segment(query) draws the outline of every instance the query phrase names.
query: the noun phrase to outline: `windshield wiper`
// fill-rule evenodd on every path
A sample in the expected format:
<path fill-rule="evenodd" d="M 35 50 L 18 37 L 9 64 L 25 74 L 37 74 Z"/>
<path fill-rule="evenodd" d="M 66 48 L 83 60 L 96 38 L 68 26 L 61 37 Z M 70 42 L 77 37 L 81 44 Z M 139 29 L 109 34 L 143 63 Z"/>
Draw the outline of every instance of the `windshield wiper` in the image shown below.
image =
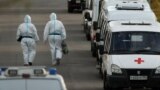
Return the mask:
<path fill-rule="evenodd" d="M 142 50 L 136 50 L 131 52 L 140 53 L 144 53 L 142 52 L 155 54 L 160 54 L 160 51 L 152 50 L 144 49 L 140 49 Z"/>
<path fill-rule="evenodd" d="M 118 49 L 120 50 L 115 50 L 111 51 L 111 53 L 122 54 L 127 54 L 131 52 L 128 50 Z"/>

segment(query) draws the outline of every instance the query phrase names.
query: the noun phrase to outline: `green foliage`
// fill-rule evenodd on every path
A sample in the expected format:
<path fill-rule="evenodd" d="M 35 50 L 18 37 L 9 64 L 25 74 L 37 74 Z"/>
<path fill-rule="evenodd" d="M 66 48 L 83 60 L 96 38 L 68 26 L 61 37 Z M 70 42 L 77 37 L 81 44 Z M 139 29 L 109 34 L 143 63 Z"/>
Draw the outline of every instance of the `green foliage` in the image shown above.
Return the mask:
<path fill-rule="evenodd" d="M 152 0 L 151 5 L 151 7 L 157 17 L 157 20 L 160 21 L 160 0 Z"/>

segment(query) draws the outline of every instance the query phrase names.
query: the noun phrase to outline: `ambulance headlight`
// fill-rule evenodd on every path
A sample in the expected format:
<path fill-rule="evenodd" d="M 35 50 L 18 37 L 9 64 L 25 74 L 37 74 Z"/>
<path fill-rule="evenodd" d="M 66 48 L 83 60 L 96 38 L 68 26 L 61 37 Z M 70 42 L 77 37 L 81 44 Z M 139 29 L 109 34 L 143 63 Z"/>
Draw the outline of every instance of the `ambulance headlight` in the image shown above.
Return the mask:
<path fill-rule="evenodd" d="M 122 74 L 121 68 L 118 66 L 114 64 L 111 65 L 111 70 L 113 74 Z"/>
<path fill-rule="evenodd" d="M 156 74 L 160 74 L 160 66 L 156 68 L 155 73 Z"/>

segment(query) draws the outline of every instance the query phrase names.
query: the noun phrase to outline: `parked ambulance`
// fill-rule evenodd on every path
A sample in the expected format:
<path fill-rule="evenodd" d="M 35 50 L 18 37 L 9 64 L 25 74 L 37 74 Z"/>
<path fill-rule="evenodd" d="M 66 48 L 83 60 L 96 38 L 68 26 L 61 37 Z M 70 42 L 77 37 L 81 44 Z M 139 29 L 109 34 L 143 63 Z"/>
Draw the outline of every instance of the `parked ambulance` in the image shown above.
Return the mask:
<path fill-rule="evenodd" d="M 92 23 L 90 32 L 91 42 L 91 48 L 92 56 L 96 57 L 97 56 L 96 41 L 96 33 L 97 33 L 101 32 L 95 27 L 101 28 L 102 22 L 103 22 L 103 18 L 106 17 L 107 17 L 111 22 L 113 18 L 113 20 L 117 20 L 138 19 L 142 17 L 142 20 L 144 15 L 143 13 L 142 15 L 143 12 L 150 13 L 146 15 L 150 17 L 149 19 L 153 19 L 153 18 L 157 19 L 156 18 L 147 1 L 148 0 L 102 0 L 100 1 L 99 2 L 99 3 L 98 7 L 94 7 L 95 9 L 94 8 L 95 12 L 94 10 L 92 14 L 94 16 L 96 16 L 92 18 Z M 132 15 L 133 16 L 128 16 L 128 15 Z M 139 14 L 137 15 L 134 14 Z M 97 24 L 98 21 L 98 26 Z M 110 16 L 107 16 L 108 15 Z M 141 16 L 138 16 L 139 15 Z"/>
<path fill-rule="evenodd" d="M 1 68 L 0 73 L 0 90 L 67 90 L 67 89 L 62 76 L 58 74 L 57 73 L 56 69 L 54 68 L 49 69 L 49 71 L 46 70 L 45 67 L 41 67 L 37 66 L 38 67 L 32 66 L 34 67 L 15 67 Z"/>
<path fill-rule="evenodd" d="M 123 88 L 151 88 L 154 90 L 159 90 L 160 88 L 160 84 L 159 86 L 160 80 L 160 23 L 156 22 L 144 21 L 113 21 L 108 24 L 106 24 L 108 28 L 107 32 L 105 33 L 104 46 L 103 54 L 102 59 L 102 68 L 101 68 L 104 80 L 104 90 L 120 90 Z"/>
<path fill-rule="evenodd" d="M 141 20 L 156 21 L 157 19 L 154 13 L 151 9 L 152 8 L 148 7 L 148 4 L 144 4 L 140 2 L 141 3 L 137 2 L 133 2 L 129 1 L 131 2 L 125 2 L 119 3 L 114 6 L 108 6 L 106 9 L 105 4 L 99 16 L 97 28 L 96 27 L 94 31 L 93 29 L 91 33 L 92 35 L 92 40 L 91 42 L 92 46 L 91 44 L 92 53 L 96 54 L 97 58 L 97 62 L 98 61 L 101 59 L 101 55 L 99 53 L 99 45 L 104 45 L 102 44 L 104 43 L 100 42 L 104 40 L 104 32 L 108 29 L 102 29 L 104 28 L 108 28 L 103 24 L 107 24 L 113 21 L 134 20 Z M 98 63 L 100 63 L 99 61 Z"/>

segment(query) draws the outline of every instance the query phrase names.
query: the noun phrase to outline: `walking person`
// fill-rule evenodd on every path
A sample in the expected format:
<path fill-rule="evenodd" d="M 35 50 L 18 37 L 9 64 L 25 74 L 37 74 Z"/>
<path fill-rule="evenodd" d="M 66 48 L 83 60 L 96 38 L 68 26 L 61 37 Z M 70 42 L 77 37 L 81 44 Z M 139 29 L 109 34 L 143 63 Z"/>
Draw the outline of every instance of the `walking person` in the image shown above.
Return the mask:
<path fill-rule="evenodd" d="M 48 21 L 45 27 L 44 32 L 44 40 L 45 44 L 47 40 L 48 40 L 50 47 L 52 59 L 52 63 L 53 67 L 55 65 L 59 65 L 60 63 L 61 58 L 62 60 L 62 49 L 61 45 L 62 41 L 66 39 L 66 33 L 63 23 L 61 21 L 57 20 L 57 17 L 55 13 L 51 13 L 50 16 L 50 21 Z"/>
<path fill-rule="evenodd" d="M 30 65 L 31 66 L 36 54 L 36 43 L 39 39 L 39 36 L 38 36 L 36 28 L 34 24 L 32 24 L 31 19 L 32 18 L 28 15 L 27 14 L 24 18 L 24 23 L 20 24 L 17 31 L 17 35 L 16 39 L 19 40 L 17 39 L 22 39 L 18 41 L 20 41 L 23 52 L 24 61 L 24 65 L 26 66 Z"/>

